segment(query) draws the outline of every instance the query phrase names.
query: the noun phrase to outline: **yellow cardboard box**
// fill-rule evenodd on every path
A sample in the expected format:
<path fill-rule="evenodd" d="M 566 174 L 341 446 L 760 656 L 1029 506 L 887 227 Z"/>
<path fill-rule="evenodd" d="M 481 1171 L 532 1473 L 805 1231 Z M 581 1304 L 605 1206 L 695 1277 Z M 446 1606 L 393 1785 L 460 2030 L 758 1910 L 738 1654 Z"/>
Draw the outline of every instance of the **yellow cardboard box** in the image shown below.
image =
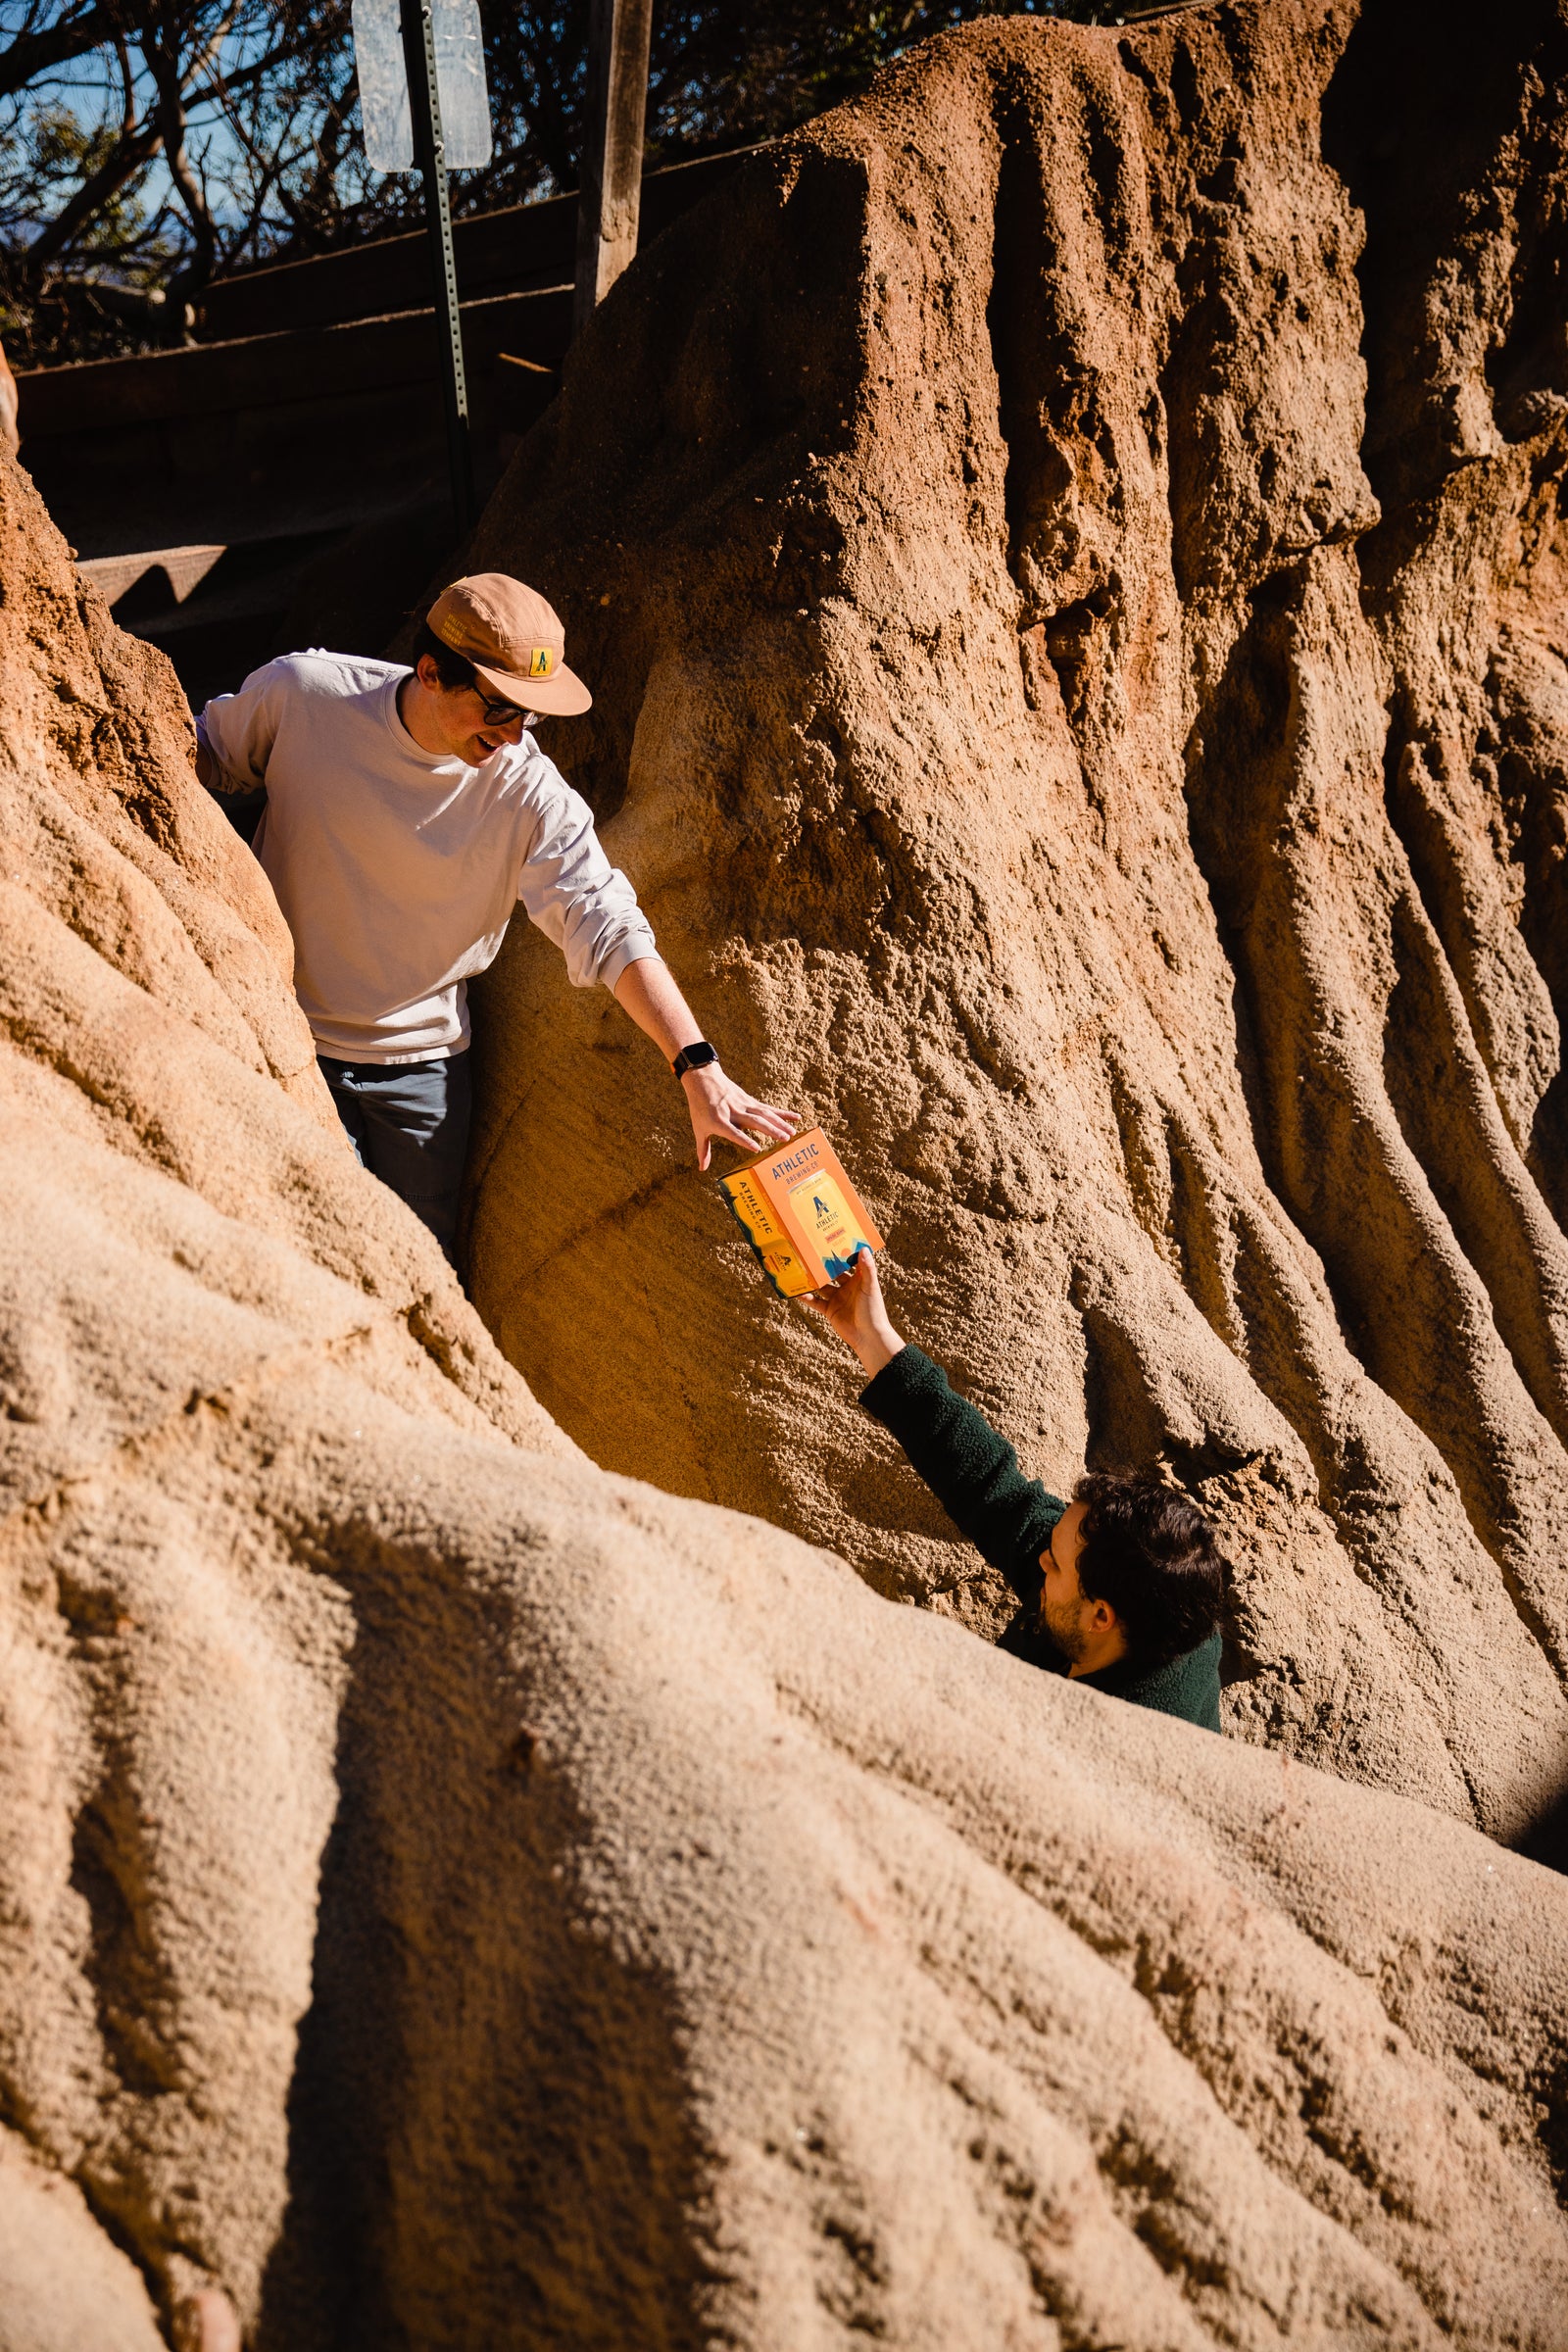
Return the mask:
<path fill-rule="evenodd" d="M 720 1179 L 721 1189 L 777 1293 L 788 1298 L 822 1287 L 848 1268 L 859 1248 L 882 1249 L 883 1243 L 820 1127 L 803 1129 L 787 1144 L 773 1147 Z"/>

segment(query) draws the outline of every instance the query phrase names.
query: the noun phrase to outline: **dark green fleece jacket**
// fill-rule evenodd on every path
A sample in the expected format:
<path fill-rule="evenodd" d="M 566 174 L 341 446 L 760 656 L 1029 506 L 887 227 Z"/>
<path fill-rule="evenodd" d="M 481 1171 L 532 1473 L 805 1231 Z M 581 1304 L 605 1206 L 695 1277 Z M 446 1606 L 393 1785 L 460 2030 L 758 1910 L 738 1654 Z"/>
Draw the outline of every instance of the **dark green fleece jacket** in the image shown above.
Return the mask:
<path fill-rule="evenodd" d="M 1051 1642 L 1038 1617 L 1044 1578 L 1039 1559 L 1066 1504 L 1021 1473 L 1014 1450 L 972 1404 L 954 1394 L 942 1369 L 910 1345 L 866 1385 L 859 1401 L 893 1435 L 961 1532 L 1005 1578 L 1022 1603 L 998 1645 L 1043 1670 L 1065 1675 L 1068 1663 Z M 1219 1733 L 1219 1665 L 1222 1638 L 1218 1634 L 1151 1674 L 1124 1663 L 1076 1679 L 1098 1690 Z"/>

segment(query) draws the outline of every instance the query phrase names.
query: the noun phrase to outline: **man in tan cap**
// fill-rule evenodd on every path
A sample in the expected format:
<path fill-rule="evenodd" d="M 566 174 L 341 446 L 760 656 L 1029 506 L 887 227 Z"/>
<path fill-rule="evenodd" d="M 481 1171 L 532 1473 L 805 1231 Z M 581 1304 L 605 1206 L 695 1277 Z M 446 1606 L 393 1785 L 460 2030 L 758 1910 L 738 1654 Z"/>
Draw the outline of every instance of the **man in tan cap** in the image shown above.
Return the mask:
<path fill-rule="evenodd" d="M 715 1137 L 752 1151 L 792 1133 L 796 1114 L 760 1102 L 724 1071 L 661 957 L 630 882 L 604 856 L 589 809 L 528 733 L 534 713 L 581 714 L 592 696 L 564 662 L 564 627 L 545 598 L 505 574 L 461 579 L 436 599 L 416 639 L 414 667 L 317 650 L 278 658 L 207 706 L 198 722 L 198 773 L 211 791 L 233 796 L 266 786 L 267 807 L 254 846 L 295 939 L 295 988 L 317 1043 L 319 1063 L 358 1156 L 412 1206 L 452 1254 L 469 1122 L 467 978 L 491 964 L 516 903 L 562 951 L 574 986 L 605 985 L 669 1060 L 686 1094 L 700 1168 L 707 1168 Z"/>

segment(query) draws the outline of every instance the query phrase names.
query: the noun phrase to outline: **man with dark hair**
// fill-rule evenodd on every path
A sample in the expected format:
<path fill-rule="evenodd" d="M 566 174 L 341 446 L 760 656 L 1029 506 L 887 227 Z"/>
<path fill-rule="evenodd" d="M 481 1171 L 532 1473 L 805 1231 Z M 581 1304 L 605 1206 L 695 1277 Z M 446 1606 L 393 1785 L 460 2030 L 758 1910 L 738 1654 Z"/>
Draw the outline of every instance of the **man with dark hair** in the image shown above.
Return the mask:
<path fill-rule="evenodd" d="M 405 1200 L 452 1255 L 469 1123 L 467 979 L 492 963 L 516 903 L 561 950 L 574 986 L 604 985 L 664 1054 L 686 1095 L 700 1168 L 707 1168 L 715 1137 L 752 1151 L 791 1135 L 796 1114 L 759 1102 L 724 1072 L 662 960 L 630 883 L 604 856 L 589 808 L 532 738 L 535 712 L 567 716 L 587 711 L 592 695 L 564 664 L 563 624 L 542 596 L 504 574 L 460 579 L 431 606 L 410 665 L 315 651 L 278 658 L 207 706 L 198 722 L 197 772 L 211 791 L 243 797 L 265 786 L 268 804 L 254 845 L 296 943 L 295 989 L 314 1033 L 319 1065 L 359 1158 Z"/>
<path fill-rule="evenodd" d="M 1227 1571 L 1206 1522 L 1191 1501 L 1151 1475 L 1120 1471 L 1085 1475 L 1067 1504 L 1022 1474 L 1013 1449 L 970 1403 L 955 1395 L 940 1367 L 897 1335 L 888 1317 L 872 1254 L 862 1250 L 848 1273 L 808 1300 L 858 1356 L 869 1377 L 859 1401 L 891 1432 L 961 1532 L 1006 1579 L 1021 1603 L 999 1644 L 1030 1664 L 1087 1682 L 1102 1691 L 1219 1732 L 1219 1633 Z"/>

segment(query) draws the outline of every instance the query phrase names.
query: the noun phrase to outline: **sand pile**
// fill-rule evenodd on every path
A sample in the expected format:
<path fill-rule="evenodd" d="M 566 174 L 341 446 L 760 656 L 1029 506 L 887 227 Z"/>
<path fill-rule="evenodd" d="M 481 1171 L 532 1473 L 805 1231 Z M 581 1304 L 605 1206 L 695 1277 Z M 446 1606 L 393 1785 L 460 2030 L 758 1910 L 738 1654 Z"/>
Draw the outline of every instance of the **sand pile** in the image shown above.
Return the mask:
<path fill-rule="evenodd" d="M 941 1357 L 1058 1488 L 1084 1463 L 1162 1455 L 1223 1517 L 1243 1576 L 1227 1706 L 1234 1730 L 1517 1838 L 1568 1784 L 1568 1097 L 1559 1033 L 1568 992 L 1568 550 L 1560 500 L 1568 448 L 1568 17 L 1550 0 L 1510 0 L 1463 39 L 1434 41 L 1426 10 L 1269 0 L 1101 32 L 1012 20 L 946 36 L 738 177 L 638 263 L 491 507 L 469 561 L 539 578 L 562 606 L 597 710 L 549 739 L 597 803 L 700 1017 L 747 1082 L 822 1119 L 890 1239 L 894 1319 Z M 766 1299 L 715 1195 L 692 1184 L 670 1080 L 601 1000 L 573 998 L 548 946 L 518 932 L 481 1002 L 484 1124 L 472 1230 L 474 1298 L 506 1352 L 594 1458 L 829 1542 L 874 1585 L 994 1628 L 1001 1599 L 879 1435 L 850 1408 L 857 1370 L 804 1316 Z"/>
<path fill-rule="evenodd" d="M 603 1473 L 555 1431 L 466 1306 L 421 1228 L 355 1166 L 327 1118 L 286 984 L 286 944 L 253 868 L 190 778 L 185 721 L 167 667 L 115 633 L 20 473 L 0 463 L 0 2352 L 157 2352 L 216 2291 L 261 2352 L 543 2352 L 546 2347 L 926 2347 L 1452 2345 L 1559 2351 L 1568 2290 L 1561 1987 L 1568 1886 L 1450 1818 L 1048 1680 L 779 1530 Z M 1154 1342 L 1183 1310 L 1128 1243 L 1125 1297 L 1102 1258 L 1081 1314 L 1145 1337 L 1152 1379 L 1186 1359 Z M 847 896 L 778 967 L 781 993 L 842 968 L 848 1006 L 883 914 Z M 926 1139 L 1020 1187 L 983 1069 Z M 1296 1459 L 1285 1420 L 1250 1468 L 1225 1470 L 1267 1517 Z M 778 1344 L 775 1432 L 811 1426 L 811 1384 Z M 938 850 L 977 789 L 956 765 L 949 804 L 908 823 Z M 851 883 L 874 835 L 912 873 L 895 826 L 841 824 Z M 758 862 L 770 856 L 778 777 L 754 779 Z M 771 968 L 736 935 L 735 1003 Z"/>

